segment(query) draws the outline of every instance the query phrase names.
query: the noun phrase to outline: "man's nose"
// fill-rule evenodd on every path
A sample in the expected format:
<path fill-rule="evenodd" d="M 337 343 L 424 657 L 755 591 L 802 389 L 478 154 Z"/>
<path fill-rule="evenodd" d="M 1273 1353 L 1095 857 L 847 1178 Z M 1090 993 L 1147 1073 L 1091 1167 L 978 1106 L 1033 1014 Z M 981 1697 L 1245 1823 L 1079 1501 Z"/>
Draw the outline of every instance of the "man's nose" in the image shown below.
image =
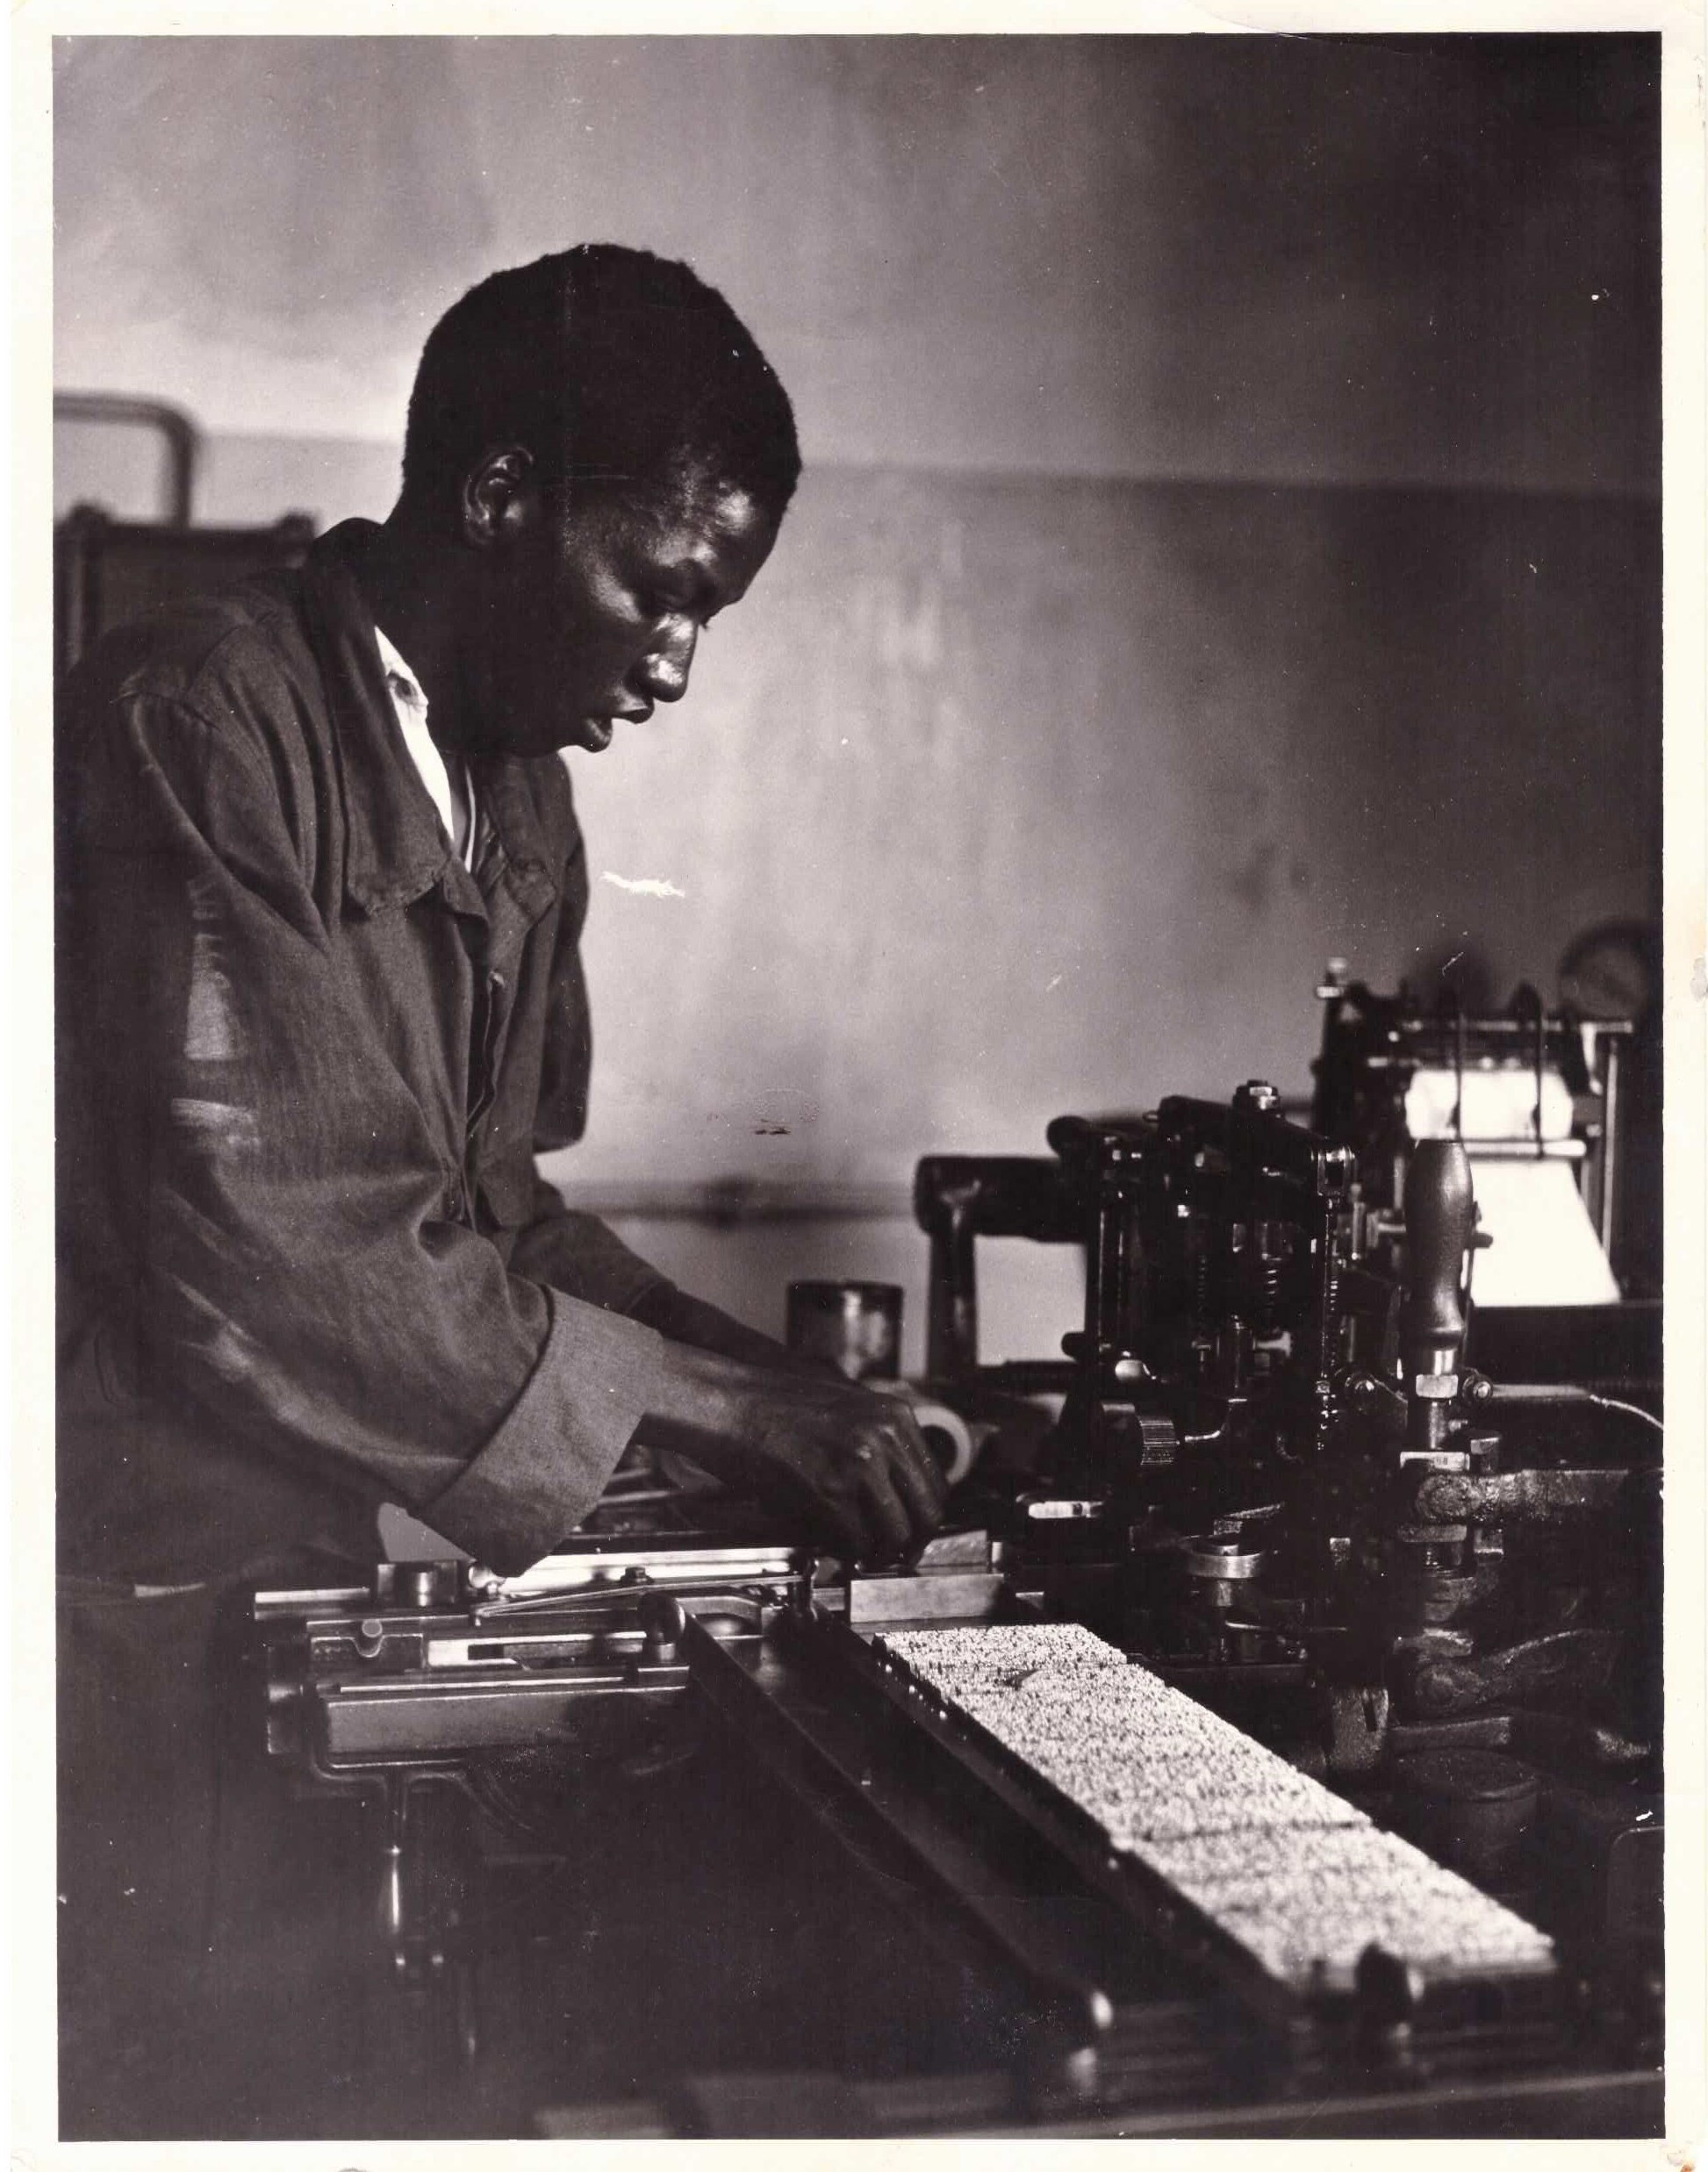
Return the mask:
<path fill-rule="evenodd" d="M 686 691 L 696 649 L 698 628 L 691 620 L 672 627 L 641 662 L 640 675 L 644 688 L 655 701 L 671 702 L 680 699 Z"/>

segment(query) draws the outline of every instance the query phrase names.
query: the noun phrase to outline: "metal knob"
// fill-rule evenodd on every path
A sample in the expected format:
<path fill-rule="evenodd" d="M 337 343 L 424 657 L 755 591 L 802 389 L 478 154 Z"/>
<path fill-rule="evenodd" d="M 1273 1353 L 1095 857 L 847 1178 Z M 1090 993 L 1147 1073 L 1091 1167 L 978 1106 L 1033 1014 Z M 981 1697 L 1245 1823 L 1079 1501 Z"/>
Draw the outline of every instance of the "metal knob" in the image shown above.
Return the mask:
<path fill-rule="evenodd" d="M 668 1592 L 655 1590 L 648 1593 L 639 1604 L 638 1616 L 647 1642 L 649 1657 L 664 1660 L 673 1659 L 686 1625 L 686 1614 L 679 1599 Z"/>
<path fill-rule="evenodd" d="M 1407 1372 L 1452 1372 L 1467 1329 L 1459 1294 L 1464 1258 L 1475 1237 L 1475 1208 L 1469 1158 L 1460 1141 L 1443 1139 L 1421 1142 L 1415 1147 L 1404 1185 L 1403 1207 L 1407 1244 L 1407 1287 L 1399 1322 L 1403 1354 Z"/>
<path fill-rule="evenodd" d="M 1460 1387 L 1457 1369 L 1468 1325 L 1459 1296 L 1463 1262 L 1477 1235 L 1469 1157 L 1457 1139 L 1420 1141 L 1414 1150 L 1403 1191 L 1408 1281 L 1397 1323 L 1408 1409 L 1407 1441 L 1413 1450 L 1438 1450 L 1450 1436 L 1449 1413 Z"/>

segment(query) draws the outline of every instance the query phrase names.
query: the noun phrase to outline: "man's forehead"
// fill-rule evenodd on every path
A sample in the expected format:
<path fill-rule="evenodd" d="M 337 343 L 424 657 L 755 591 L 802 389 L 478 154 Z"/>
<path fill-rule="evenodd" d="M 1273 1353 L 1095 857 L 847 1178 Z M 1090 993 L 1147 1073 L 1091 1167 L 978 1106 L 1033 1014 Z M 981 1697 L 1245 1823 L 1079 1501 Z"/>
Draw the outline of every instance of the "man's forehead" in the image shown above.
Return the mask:
<path fill-rule="evenodd" d="M 760 563 L 775 540 L 777 520 L 746 486 L 718 480 L 701 481 L 670 505 L 657 504 L 642 511 L 635 538 L 649 554 L 668 563 L 690 562 L 708 565 L 730 560 Z"/>
<path fill-rule="evenodd" d="M 747 536 L 766 522 L 766 515 L 757 497 L 745 485 L 718 475 L 701 474 L 689 479 L 676 496 L 668 523 L 674 529 L 693 531 L 720 541 L 730 536 Z"/>

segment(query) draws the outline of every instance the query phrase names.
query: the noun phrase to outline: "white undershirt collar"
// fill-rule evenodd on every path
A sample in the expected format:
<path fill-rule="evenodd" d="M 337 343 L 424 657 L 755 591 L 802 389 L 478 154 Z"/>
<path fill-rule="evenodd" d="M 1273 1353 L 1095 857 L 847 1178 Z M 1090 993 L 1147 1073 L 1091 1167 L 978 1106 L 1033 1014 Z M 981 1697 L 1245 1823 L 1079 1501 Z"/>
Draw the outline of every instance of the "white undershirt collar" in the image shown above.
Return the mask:
<path fill-rule="evenodd" d="M 441 818 L 447 837 L 456 842 L 459 833 L 457 795 L 447 762 L 430 734 L 427 724 L 428 699 L 413 671 L 382 627 L 375 627 L 376 642 L 388 692 L 405 744 Z M 466 866 L 471 862 L 474 829 L 472 789 L 465 764 L 459 763 L 457 781 L 470 815 L 459 854 Z"/>

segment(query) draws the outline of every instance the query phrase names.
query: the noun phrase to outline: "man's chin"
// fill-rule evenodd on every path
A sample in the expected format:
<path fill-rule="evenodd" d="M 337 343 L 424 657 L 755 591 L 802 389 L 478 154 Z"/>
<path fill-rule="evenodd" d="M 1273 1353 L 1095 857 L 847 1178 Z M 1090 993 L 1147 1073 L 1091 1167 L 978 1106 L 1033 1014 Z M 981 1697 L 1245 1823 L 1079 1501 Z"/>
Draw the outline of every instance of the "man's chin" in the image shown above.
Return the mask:
<path fill-rule="evenodd" d="M 610 745 L 614 734 L 614 721 L 604 718 L 583 718 L 560 721 L 541 728 L 524 741 L 520 736 L 511 742 L 509 751 L 526 759 L 576 750 L 599 754 Z"/>

